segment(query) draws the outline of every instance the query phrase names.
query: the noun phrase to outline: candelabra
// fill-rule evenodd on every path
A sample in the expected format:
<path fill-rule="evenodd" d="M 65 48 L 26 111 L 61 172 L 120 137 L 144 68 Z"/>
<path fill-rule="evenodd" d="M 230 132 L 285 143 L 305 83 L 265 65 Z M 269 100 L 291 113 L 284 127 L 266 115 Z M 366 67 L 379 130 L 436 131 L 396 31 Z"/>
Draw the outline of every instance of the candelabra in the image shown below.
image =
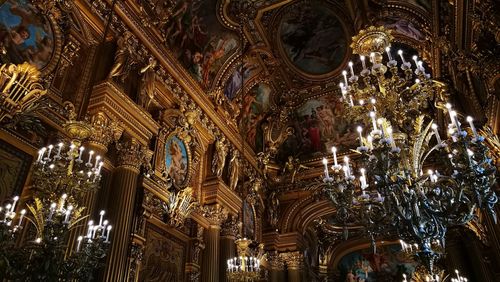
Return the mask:
<path fill-rule="evenodd" d="M 465 224 L 472 219 L 474 211 L 478 208 L 486 210 L 496 218 L 494 207 L 497 197 L 491 188 L 495 181 L 495 168 L 491 163 L 483 137 L 478 134 L 471 117 L 466 118 L 470 133 L 464 130 L 458 114 L 444 99 L 445 95 L 442 85 L 432 80 L 417 56 L 413 57 L 414 64 L 406 61 L 402 50 L 398 51 L 400 62 L 393 58 L 390 44 L 392 37 L 389 30 L 371 27 L 353 38 L 352 49 L 359 55 L 363 68 L 359 76 L 354 72 L 353 62 L 349 62 L 350 78 L 344 70 L 341 91 L 350 116 L 358 123 L 359 145 L 356 150 L 356 162 L 360 177 L 356 177 L 347 156 L 341 165 L 337 159 L 337 148 L 332 148 L 334 166 L 328 167 L 328 161 L 324 158 L 325 172 L 323 181 L 312 184 L 328 195 L 344 219 L 350 217 L 365 228 L 372 240 L 381 233 L 395 235 L 412 245 L 417 244 L 415 256 L 424 265 L 432 276 L 435 261 L 442 255 L 441 249 L 445 244 L 445 236 L 448 226 Z M 441 137 L 438 126 L 430 118 L 429 99 L 436 100 L 436 107 L 446 112 L 451 122 L 446 129 L 446 138 Z M 367 130 L 360 125 L 369 123 L 373 130 Z M 383 63 L 383 51 L 387 54 L 388 62 Z M 437 240 L 440 248 L 433 248 Z"/>
<path fill-rule="evenodd" d="M 237 246 L 239 256 L 227 260 L 227 276 L 230 281 L 242 281 L 246 282 L 255 281 L 260 277 L 260 261 L 261 257 L 257 256 L 247 256 L 249 245 L 253 242 L 246 238 L 242 238 L 244 239 L 239 239 L 235 242 Z"/>
<path fill-rule="evenodd" d="M 83 223 L 85 206 L 82 206 L 84 194 L 98 188 L 103 164 L 99 156 L 94 156 L 94 152 L 90 151 L 87 160 L 83 160 L 84 147 L 77 148 L 72 142 L 69 146 L 60 143 L 56 146 L 50 145 L 40 150 L 34 166 L 33 179 L 35 197 L 17 215 L 15 209 L 20 197 L 14 197 L 12 203 L 8 203 L 4 209 L 0 209 L 0 218 L 3 210 L 3 219 L 0 223 L 0 255 L 7 264 L 0 264 L 0 278 L 27 281 L 91 281 L 94 270 L 101 266 L 109 245 L 112 226 L 104 219 L 105 211 L 101 211 L 99 223 L 95 224 L 91 219 L 88 223 L 87 234 L 76 237 L 75 248 L 70 255 L 66 255 L 71 232 Z M 24 222 L 25 217 L 32 224 L 34 228 Z M 25 228 L 26 232 L 20 232 Z M 30 212 L 29 216 L 26 211 Z"/>

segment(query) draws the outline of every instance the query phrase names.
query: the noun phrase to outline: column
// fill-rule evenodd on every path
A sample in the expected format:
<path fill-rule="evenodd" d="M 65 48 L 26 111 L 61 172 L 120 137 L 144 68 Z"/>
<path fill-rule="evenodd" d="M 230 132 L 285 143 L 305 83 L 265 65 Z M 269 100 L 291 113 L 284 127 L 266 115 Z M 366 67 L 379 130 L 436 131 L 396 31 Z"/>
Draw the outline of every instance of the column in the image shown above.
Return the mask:
<path fill-rule="evenodd" d="M 276 254 L 271 254 L 268 259 L 269 265 L 269 274 L 270 282 L 283 282 L 285 281 L 284 262 L 278 253 L 274 253 Z"/>
<path fill-rule="evenodd" d="M 117 144 L 118 161 L 117 166 L 114 171 L 110 194 L 114 198 L 109 203 L 109 208 L 110 222 L 113 226 L 111 237 L 111 245 L 107 257 L 106 269 L 104 277 L 104 281 L 108 281 L 112 282 L 119 281 L 126 281 L 127 272 L 128 252 L 135 203 L 135 199 L 137 188 L 137 182 L 141 165 L 145 157 L 147 150 L 134 139 Z"/>
<path fill-rule="evenodd" d="M 298 282 L 302 281 L 301 276 L 302 276 L 301 271 L 303 268 L 303 257 L 302 253 L 298 251 L 294 251 L 294 252 L 283 253 L 281 254 L 286 264 L 287 268 L 287 281 L 294 282 Z"/>
<path fill-rule="evenodd" d="M 211 222 L 205 233 L 205 248 L 203 256 L 202 269 L 202 282 L 218 282 L 220 277 L 219 273 L 220 253 L 220 235 L 221 225 L 227 218 L 227 211 L 220 206 L 216 205 L 204 206 L 204 216 Z"/>
<path fill-rule="evenodd" d="M 221 231 L 221 237 L 220 241 L 221 245 L 220 252 L 220 265 L 219 269 L 220 277 L 220 281 L 226 282 L 229 281 L 226 274 L 227 266 L 227 260 L 233 258 L 236 254 L 235 247 L 235 243 L 236 237 L 239 232 L 239 226 L 236 218 L 234 217 L 222 224 Z"/>
<path fill-rule="evenodd" d="M 88 158 L 88 154 L 90 151 L 94 151 L 94 160 L 98 155 L 104 163 L 108 162 L 106 155 L 108 151 L 108 147 L 113 141 L 117 141 L 121 137 L 123 130 L 117 123 L 111 120 L 102 112 L 98 112 L 92 116 L 89 124 L 91 135 L 89 136 L 84 144 L 85 149 L 84 154 L 85 155 L 84 159 Z M 75 249 L 76 239 L 79 235 L 84 234 L 88 221 L 92 219 L 94 220 L 99 217 L 99 212 L 95 210 L 96 205 L 98 205 L 96 198 L 102 198 L 96 195 L 104 195 L 108 190 L 110 186 L 110 173 L 107 169 L 107 166 L 103 166 L 101 175 L 102 176 L 98 191 L 89 191 L 85 196 L 84 201 L 81 205 L 85 207 L 85 214 L 89 215 L 83 219 L 78 226 L 73 229 L 69 235 L 68 246 L 66 254 L 71 255 Z M 100 207 L 104 207 L 106 205 L 100 205 Z"/>

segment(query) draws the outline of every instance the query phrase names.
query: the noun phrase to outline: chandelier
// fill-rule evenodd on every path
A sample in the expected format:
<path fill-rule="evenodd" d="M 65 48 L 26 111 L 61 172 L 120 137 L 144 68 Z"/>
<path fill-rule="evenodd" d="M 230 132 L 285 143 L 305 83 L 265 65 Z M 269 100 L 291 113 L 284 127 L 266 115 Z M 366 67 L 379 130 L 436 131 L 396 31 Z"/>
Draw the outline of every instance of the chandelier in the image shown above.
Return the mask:
<path fill-rule="evenodd" d="M 85 208 L 82 204 L 86 193 L 98 188 L 103 164 L 100 156 L 94 156 L 94 151 L 89 151 L 87 158 L 83 158 L 84 146 L 77 147 L 76 142 L 72 142 L 68 145 L 63 143 L 55 145 L 50 145 L 41 149 L 35 162 L 33 174 L 34 191 L 34 200 L 26 204 L 26 208 L 16 214 L 16 206 L 20 197 L 15 197 L 4 208 L 0 208 L 0 256 L 2 260 L 9 263 L 0 265 L 0 278 L 27 281 L 87 281 L 92 278 L 94 270 L 101 266 L 110 244 L 110 237 L 112 226 L 104 219 L 105 211 L 101 211 L 98 223 L 92 220 L 88 221 L 85 234 L 75 236 L 73 231 L 80 226 L 85 218 L 84 213 Z M 23 229 L 27 227 L 26 220 L 33 225 L 23 233 Z M 74 249 L 68 252 L 67 245 L 75 245 Z"/>
<path fill-rule="evenodd" d="M 337 159 L 337 147 L 332 148 L 333 166 L 329 166 L 327 158 L 323 159 L 324 167 L 324 178 L 311 185 L 328 196 L 337 208 L 336 219 L 346 227 L 349 221 L 361 225 L 374 245 L 377 235 L 395 236 L 405 241 L 404 246 L 415 250 L 415 257 L 433 277 L 435 261 L 442 256 L 445 243 L 445 235 L 449 226 L 466 224 L 474 218 L 474 212 L 479 208 L 487 211 L 496 219 L 494 208 L 497 198 L 491 188 L 495 181 L 495 168 L 492 164 L 483 136 L 478 134 L 471 117 L 465 119 L 469 126 L 466 131 L 464 121 L 446 100 L 446 90 L 443 84 L 433 81 L 425 69 L 422 61 L 415 55 L 408 61 L 402 50 L 398 50 L 396 57 L 390 47 L 392 38 L 390 31 L 380 27 L 370 27 L 353 38 L 352 48 L 355 54 L 359 54 L 362 68 L 358 76 L 355 71 L 353 62 L 349 62 L 349 71 L 343 71 L 343 80 L 340 86 L 348 114 L 357 125 L 359 143 L 352 161 L 347 155 L 341 160 Z M 432 107 L 443 111 L 450 123 L 440 127 L 431 117 L 436 115 Z M 344 231 L 347 238 L 347 227 Z"/>
<path fill-rule="evenodd" d="M 246 282 L 255 281 L 259 279 L 260 275 L 260 256 L 248 256 L 247 254 L 250 249 L 249 247 L 252 241 L 246 238 L 235 240 L 239 256 L 227 260 L 227 276 L 230 281 L 242 281 Z"/>

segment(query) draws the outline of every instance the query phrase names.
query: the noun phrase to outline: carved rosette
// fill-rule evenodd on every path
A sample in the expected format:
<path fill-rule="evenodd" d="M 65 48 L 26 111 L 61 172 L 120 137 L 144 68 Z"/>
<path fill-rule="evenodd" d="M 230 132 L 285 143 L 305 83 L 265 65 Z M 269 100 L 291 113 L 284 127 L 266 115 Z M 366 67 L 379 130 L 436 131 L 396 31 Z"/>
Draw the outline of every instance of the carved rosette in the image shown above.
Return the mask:
<path fill-rule="evenodd" d="M 227 220 L 228 216 L 228 210 L 223 207 L 219 205 L 205 205 L 207 206 L 203 206 L 202 210 L 203 212 L 203 216 L 209 220 L 212 225 L 214 225 L 221 226 L 223 222 Z"/>
<path fill-rule="evenodd" d="M 304 257 L 302 253 L 298 251 L 294 251 L 294 252 L 281 253 L 280 255 L 283 260 L 286 264 L 287 268 L 291 270 L 296 270 L 300 269 L 303 265 L 303 263 Z"/>
<path fill-rule="evenodd" d="M 118 154 L 117 165 L 130 168 L 139 171 L 141 165 L 149 166 L 153 153 L 145 146 L 141 144 L 134 138 L 116 144 Z"/>
<path fill-rule="evenodd" d="M 119 140 L 124 130 L 122 126 L 118 123 L 109 119 L 103 112 L 99 112 L 92 116 L 90 121 L 91 129 L 92 134 L 89 137 L 87 141 L 102 150 L 102 152 L 106 152 L 110 144 Z"/>

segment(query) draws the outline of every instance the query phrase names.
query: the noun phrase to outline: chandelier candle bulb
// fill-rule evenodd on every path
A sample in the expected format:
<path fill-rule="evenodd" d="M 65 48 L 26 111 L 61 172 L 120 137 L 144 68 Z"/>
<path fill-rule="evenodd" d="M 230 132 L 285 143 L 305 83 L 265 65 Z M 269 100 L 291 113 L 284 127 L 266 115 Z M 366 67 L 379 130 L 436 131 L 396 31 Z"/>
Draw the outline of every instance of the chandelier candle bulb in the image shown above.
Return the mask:
<path fill-rule="evenodd" d="M 328 164 L 328 162 L 326 158 L 322 158 L 324 159 L 322 161 L 325 167 L 325 175 L 326 179 L 329 179 Z"/>
<path fill-rule="evenodd" d="M 370 135 L 368 135 L 366 139 L 368 144 L 369 149 L 373 149 L 373 137 Z"/>
<path fill-rule="evenodd" d="M 337 148 L 336 147 L 332 147 L 331 150 L 333 154 L 334 166 L 337 167 L 338 167 L 337 157 L 336 152 L 337 152 Z"/>
<path fill-rule="evenodd" d="M 353 63 L 351 60 L 348 64 L 348 65 L 350 69 L 351 77 L 354 77 L 355 75 L 353 68 Z"/>
<path fill-rule="evenodd" d="M 46 149 L 44 146 L 43 148 L 41 148 L 38 152 L 39 155 L 38 156 L 37 162 L 38 162 L 42 161 L 44 153 L 45 153 Z"/>
<path fill-rule="evenodd" d="M 90 239 L 91 239 L 92 232 L 93 226 L 93 220 L 91 220 L 88 222 L 88 226 L 87 235 L 86 237 Z"/>
<path fill-rule="evenodd" d="M 389 61 L 392 61 L 393 60 L 390 52 L 390 50 L 391 52 L 390 47 L 386 47 L 385 50 L 388 57 Z"/>
<path fill-rule="evenodd" d="M 347 91 L 348 87 L 347 73 L 344 69 L 344 71 L 342 71 L 342 74 L 344 78 L 345 84 L 345 88 Z"/>
<path fill-rule="evenodd" d="M 383 121 L 382 118 L 378 118 L 380 119 L 377 119 L 377 123 L 380 127 L 380 131 L 382 139 L 386 138 L 385 137 L 385 130 L 383 125 Z"/>
<path fill-rule="evenodd" d="M 477 131 L 475 127 L 473 122 L 473 118 L 471 116 L 467 116 L 466 119 L 469 124 L 470 127 L 473 133 L 475 138 L 477 139 L 478 137 Z"/>
<path fill-rule="evenodd" d="M 361 55 L 360 58 L 360 59 L 362 63 L 363 71 L 367 70 L 366 69 L 366 67 L 365 56 Z"/>
<path fill-rule="evenodd" d="M 344 158 L 344 161 L 346 169 L 346 173 L 349 178 L 351 176 L 350 172 L 349 159 L 346 155 Z"/>
<path fill-rule="evenodd" d="M 372 64 L 375 64 L 375 59 L 374 61 L 375 55 L 375 54 L 376 53 L 372 52 L 370 54 L 370 60 Z"/>
<path fill-rule="evenodd" d="M 53 148 L 53 145 L 49 145 L 48 148 L 49 149 L 48 152 L 46 159 L 47 157 L 47 160 L 50 160 L 50 156 Z"/>
<path fill-rule="evenodd" d="M 77 246 L 76 251 L 79 252 L 82 240 L 83 240 L 83 237 L 81 236 L 80 235 L 77 239 Z"/>
<path fill-rule="evenodd" d="M 66 209 L 64 221 L 63 223 L 67 224 L 69 221 L 69 217 L 71 212 L 72 211 L 68 209 L 67 211 Z"/>
<path fill-rule="evenodd" d="M 95 159 L 95 161 L 94 168 L 98 168 L 99 162 L 101 158 L 101 156 L 97 155 Z"/>
<path fill-rule="evenodd" d="M 87 164 L 89 166 L 91 166 L 91 163 L 92 157 L 94 153 L 94 152 L 92 149 L 89 153 L 89 158 Z"/>
<path fill-rule="evenodd" d="M 363 130 L 361 126 L 358 126 L 357 129 L 358 135 L 359 133 L 360 147 L 363 147 L 363 141 L 362 132 Z"/>
<path fill-rule="evenodd" d="M 398 54 L 401 58 L 403 64 L 406 64 L 406 62 L 403 55 L 403 51 L 400 49 L 399 51 L 398 49 Z"/>
<path fill-rule="evenodd" d="M 65 202 L 67 197 L 67 194 L 63 194 L 60 199 L 59 204 L 59 211 L 62 211 L 64 207 Z"/>
<path fill-rule="evenodd" d="M 434 122 L 431 126 L 431 127 L 433 130 L 437 140 L 438 145 L 440 145 L 442 142 L 441 138 L 439 134 L 438 127 Z"/>
<path fill-rule="evenodd" d="M 14 212 L 15 208 L 16 205 L 18 200 L 19 200 L 19 196 L 15 196 L 14 198 L 13 196 L 13 204 L 11 205 L 10 212 Z"/>
<path fill-rule="evenodd" d="M 109 242 L 109 238 L 112 227 L 110 224 L 108 227 L 107 225 L 106 231 L 107 229 L 106 238 L 105 242 Z"/>
<path fill-rule="evenodd" d="M 369 114 L 371 118 L 373 127 L 373 131 L 376 132 L 378 131 L 376 117 L 376 115 L 374 111 L 371 111 Z"/>
<path fill-rule="evenodd" d="M 345 100 L 346 96 L 345 98 L 346 91 L 344 87 L 344 85 L 341 81 L 339 84 L 340 90 L 341 88 L 341 93 L 344 100 Z"/>
<path fill-rule="evenodd" d="M 82 160 L 82 156 L 83 152 L 85 149 L 82 145 L 79 150 L 79 154 L 78 161 L 81 162 Z"/>
<path fill-rule="evenodd" d="M 64 144 L 62 142 L 58 144 L 58 151 L 56 157 L 58 160 L 60 157 L 61 151 Z"/>
<path fill-rule="evenodd" d="M 451 111 L 450 114 L 451 118 L 452 116 L 452 121 L 455 126 L 457 130 L 457 132 L 459 135 L 461 131 L 460 124 L 460 123 L 458 119 L 457 112 L 455 111 Z"/>
<path fill-rule="evenodd" d="M 418 70 L 418 58 L 415 54 L 414 56 L 412 56 L 413 61 L 414 61 L 417 68 Z"/>

